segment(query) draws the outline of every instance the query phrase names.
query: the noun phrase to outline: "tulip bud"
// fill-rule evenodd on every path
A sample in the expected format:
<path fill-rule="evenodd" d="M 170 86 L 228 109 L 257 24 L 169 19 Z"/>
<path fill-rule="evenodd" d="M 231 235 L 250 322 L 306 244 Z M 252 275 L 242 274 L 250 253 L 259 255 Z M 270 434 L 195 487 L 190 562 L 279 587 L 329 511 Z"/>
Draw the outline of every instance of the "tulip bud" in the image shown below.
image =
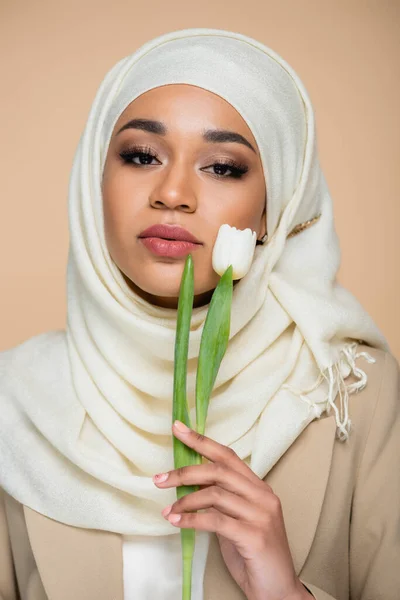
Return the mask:
<path fill-rule="evenodd" d="M 244 230 L 239 230 L 227 224 L 223 224 L 220 228 L 217 237 L 213 250 L 212 261 L 213 268 L 221 277 L 228 267 L 232 264 L 233 272 L 233 280 L 240 279 L 246 275 L 252 263 L 256 244 L 257 235 L 248 228 Z"/>

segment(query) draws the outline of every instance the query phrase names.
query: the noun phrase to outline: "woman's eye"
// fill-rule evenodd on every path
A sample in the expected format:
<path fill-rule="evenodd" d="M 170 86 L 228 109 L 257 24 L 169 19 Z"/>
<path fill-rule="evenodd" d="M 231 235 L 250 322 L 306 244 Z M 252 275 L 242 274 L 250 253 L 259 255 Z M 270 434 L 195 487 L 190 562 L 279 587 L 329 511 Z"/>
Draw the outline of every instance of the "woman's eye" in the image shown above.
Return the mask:
<path fill-rule="evenodd" d="M 156 158 L 149 154 L 143 153 L 136 153 L 132 158 L 132 162 L 135 164 L 151 164 L 152 160 Z M 135 159 L 138 159 L 138 162 L 135 162 Z"/>
<path fill-rule="evenodd" d="M 147 165 L 151 165 L 153 160 L 157 160 L 157 157 L 153 154 L 149 152 L 137 151 L 130 150 L 120 151 L 120 156 L 124 162 L 132 164 L 136 166 Z"/>
<path fill-rule="evenodd" d="M 129 148 L 125 150 L 122 150 L 119 154 L 124 163 L 139 167 L 142 166 L 160 164 L 158 157 L 150 148 Z M 227 160 L 224 162 L 217 162 L 201 170 L 213 169 L 213 175 L 218 178 L 233 178 L 240 179 L 248 170 L 248 165 L 237 163 L 234 161 Z"/>
<path fill-rule="evenodd" d="M 214 169 L 214 174 L 218 177 L 224 178 L 226 177 L 235 178 L 239 178 L 243 176 L 248 170 L 247 165 L 237 163 L 233 162 L 226 162 L 222 163 L 215 163 L 209 167 L 205 168 L 207 169 L 211 168 Z"/>

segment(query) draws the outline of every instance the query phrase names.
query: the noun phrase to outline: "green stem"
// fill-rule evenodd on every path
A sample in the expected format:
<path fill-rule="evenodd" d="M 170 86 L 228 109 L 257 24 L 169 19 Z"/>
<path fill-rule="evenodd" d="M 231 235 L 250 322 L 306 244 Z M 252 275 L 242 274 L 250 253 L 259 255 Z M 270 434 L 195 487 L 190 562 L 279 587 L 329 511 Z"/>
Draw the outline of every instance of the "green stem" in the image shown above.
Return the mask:
<path fill-rule="evenodd" d="M 187 401 L 187 365 L 190 327 L 194 293 L 194 277 L 192 256 L 188 255 L 186 260 L 181 282 L 178 306 L 175 346 L 174 369 L 173 404 L 172 418 L 174 422 L 177 418 L 192 429 Z M 192 565 L 195 541 L 195 529 L 181 529 L 182 564 L 183 568 L 182 596 L 184 600 L 191 600 L 191 587 Z M 198 463 L 199 454 L 173 435 L 174 469 Z M 199 486 L 178 486 L 175 491 L 178 499 L 187 494 L 198 490 Z"/>
<path fill-rule="evenodd" d="M 204 433 L 209 400 L 221 362 L 227 348 L 229 336 L 232 295 L 233 288 L 232 267 L 229 267 L 221 278 L 213 294 L 207 315 L 201 341 L 196 380 L 196 425 L 198 433 Z M 173 420 L 179 419 L 192 429 L 187 401 L 187 367 L 190 327 L 194 294 L 194 274 L 192 257 L 188 254 L 182 277 L 179 297 L 175 346 L 173 404 Z M 192 570 L 196 531 L 192 529 L 181 529 L 182 565 L 182 600 L 191 600 Z M 202 464 L 202 456 L 173 436 L 174 463 L 175 469 L 189 465 Z M 176 490 L 177 498 L 198 490 L 200 486 L 179 486 Z"/>
<path fill-rule="evenodd" d="M 182 595 L 182 600 L 191 600 L 192 574 L 193 557 L 194 553 L 195 541 L 195 529 L 187 529 L 185 530 L 181 530 L 181 538 L 185 539 L 186 543 L 184 545 L 182 539 L 183 556 L 182 560 L 183 572 Z M 188 534 L 190 533 L 191 535 L 182 536 L 183 533 Z"/>

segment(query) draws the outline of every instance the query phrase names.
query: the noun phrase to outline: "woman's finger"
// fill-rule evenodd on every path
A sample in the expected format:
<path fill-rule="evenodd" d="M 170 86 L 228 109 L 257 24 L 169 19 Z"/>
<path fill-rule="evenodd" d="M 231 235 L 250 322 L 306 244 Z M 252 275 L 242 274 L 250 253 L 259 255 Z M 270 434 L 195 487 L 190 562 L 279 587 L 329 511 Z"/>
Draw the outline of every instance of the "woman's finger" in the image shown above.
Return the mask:
<path fill-rule="evenodd" d="M 267 487 L 272 492 L 272 488 L 257 476 L 243 460 L 230 448 L 187 427 L 179 421 L 175 421 L 173 428 L 174 435 L 182 441 L 186 445 L 192 448 L 202 456 L 214 462 L 224 463 L 234 470 L 235 470 L 261 488 Z"/>
<path fill-rule="evenodd" d="M 165 508 L 162 513 L 165 518 L 170 514 L 175 513 L 181 513 L 213 508 L 226 515 L 254 525 L 262 526 L 266 515 L 266 510 L 262 511 L 260 508 L 234 493 L 227 491 L 220 487 L 213 485 L 202 490 L 187 494 L 171 505 Z"/>
<path fill-rule="evenodd" d="M 196 530 L 201 530 L 213 532 L 224 537 L 239 547 L 245 547 L 249 542 L 256 546 L 257 540 L 257 535 L 260 530 L 256 528 L 224 514 L 212 508 L 209 512 L 192 512 L 176 514 L 171 512 L 167 520 L 173 525 L 180 528 L 192 528 Z"/>
<path fill-rule="evenodd" d="M 267 486 L 262 487 L 255 484 L 240 473 L 234 470 L 221 462 L 198 465 L 193 465 L 182 467 L 167 473 L 155 475 L 153 478 L 154 483 L 161 488 L 176 487 L 187 485 L 218 486 L 241 497 L 262 509 L 267 510 L 270 497 L 274 497 L 274 494 L 269 490 Z"/>

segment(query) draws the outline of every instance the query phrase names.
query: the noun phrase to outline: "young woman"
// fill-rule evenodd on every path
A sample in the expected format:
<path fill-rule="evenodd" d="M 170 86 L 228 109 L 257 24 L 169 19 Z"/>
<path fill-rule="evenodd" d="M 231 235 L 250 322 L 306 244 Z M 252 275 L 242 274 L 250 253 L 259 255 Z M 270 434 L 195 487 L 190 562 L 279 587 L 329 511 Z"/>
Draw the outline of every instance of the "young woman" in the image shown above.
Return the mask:
<path fill-rule="evenodd" d="M 197 600 L 295 600 L 308 598 L 346 600 L 396 600 L 400 587 L 400 503 L 398 367 L 383 337 L 359 303 L 335 281 L 340 258 L 330 195 L 318 162 L 313 109 L 304 86 L 289 65 L 269 48 L 249 37 L 225 30 L 191 29 L 162 34 L 116 64 L 106 76 L 96 96 L 74 160 L 70 184 L 70 251 L 68 263 L 68 318 L 66 331 L 45 332 L 0 355 L 0 485 L 2 489 L 0 520 L 0 596 L 2 600 L 141 600 L 153 598 L 175 600 L 181 596 L 180 528 L 196 528 L 192 599 Z M 195 297 L 189 353 L 188 391 L 192 424 L 195 420 L 194 389 L 200 338 L 210 299 L 219 278 L 212 268 L 212 250 L 221 224 L 255 230 L 258 241 L 251 269 L 234 287 L 230 340 L 211 399 L 205 437 L 171 424 L 176 310 L 185 256 L 190 252 L 194 259 Z M 173 435 L 206 457 L 202 465 L 173 469 Z M 176 501 L 176 486 L 197 483 L 200 490 Z"/>

